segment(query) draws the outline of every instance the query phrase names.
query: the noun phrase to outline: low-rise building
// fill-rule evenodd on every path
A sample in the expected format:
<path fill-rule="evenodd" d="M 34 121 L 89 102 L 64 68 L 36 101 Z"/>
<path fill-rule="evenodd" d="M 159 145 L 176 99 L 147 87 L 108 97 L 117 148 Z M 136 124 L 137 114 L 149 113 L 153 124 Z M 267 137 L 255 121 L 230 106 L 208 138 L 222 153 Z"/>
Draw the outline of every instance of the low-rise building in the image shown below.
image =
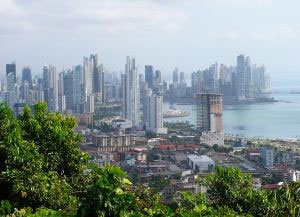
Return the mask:
<path fill-rule="evenodd" d="M 79 117 L 79 124 L 87 125 L 92 124 L 93 124 L 93 113 L 82 113 L 84 114 L 80 114 Z"/>
<path fill-rule="evenodd" d="M 109 135 L 105 134 L 101 134 L 99 135 L 95 135 L 92 137 L 92 141 L 94 145 L 98 147 L 98 151 L 99 153 L 106 152 L 122 152 L 129 151 L 131 144 L 131 136 L 127 134 L 111 134 Z"/>
<path fill-rule="evenodd" d="M 282 164 L 286 164 L 293 165 L 297 162 L 294 159 L 294 154 L 293 152 L 285 151 L 280 151 L 277 155 L 277 163 Z"/>
<path fill-rule="evenodd" d="M 188 158 L 188 164 L 191 169 L 195 171 L 210 171 L 214 170 L 215 166 L 215 162 L 212 159 L 205 155 L 198 156 L 196 155 L 190 155 L 186 158 Z"/>

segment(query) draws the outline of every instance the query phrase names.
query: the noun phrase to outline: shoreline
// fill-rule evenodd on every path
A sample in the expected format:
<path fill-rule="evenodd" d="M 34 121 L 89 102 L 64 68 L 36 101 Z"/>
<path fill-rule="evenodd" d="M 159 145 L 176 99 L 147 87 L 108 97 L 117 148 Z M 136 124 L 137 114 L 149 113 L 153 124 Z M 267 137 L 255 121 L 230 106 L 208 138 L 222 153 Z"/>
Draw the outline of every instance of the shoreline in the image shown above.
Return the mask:
<path fill-rule="evenodd" d="M 223 105 L 245 105 L 249 104 L 266 103 L 275 103 L 280 101 L 273 98 L 256 99 L 250 100 L 240 101 L 236 100 L 226 99 L 227 98 L 223 99 Z M 164 99 L 164 102 L 172 104 L 187 105 L 191 105 L 196 104 L 196 100 L 194 99 Z"/>

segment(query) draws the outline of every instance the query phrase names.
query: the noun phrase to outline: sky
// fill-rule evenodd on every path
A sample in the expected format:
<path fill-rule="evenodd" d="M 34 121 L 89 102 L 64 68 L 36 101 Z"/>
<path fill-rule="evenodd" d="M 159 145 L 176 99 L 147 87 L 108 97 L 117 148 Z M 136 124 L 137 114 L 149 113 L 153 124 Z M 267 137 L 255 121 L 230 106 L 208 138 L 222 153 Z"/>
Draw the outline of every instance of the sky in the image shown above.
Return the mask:
<path fill-rule="evenodd" d="M 288 79 L 300 78 L 300 23 L 300 0 L 0 0 L 0 76 L 5 74 L 5 64 L 16 60 L 18 72 L 25 66 L 31 66 L 34 74 L 41 73 L 42 68 L 45 64 L 51 64 L 57 67 L 58 71 L 82 63 L 82 58 L 92 53 L 98 53 L 100 62 L 110 71 L 119 71 L 124 69 L 126 55 L 134 56 L 140 69 L 140 73 L 144 73 L 144 64 L 154 65 L 155 69 L 160 69 L 165 77 L 170 77 L 173 70 L 176 67 L 188 74 L 199 69 L 203 69 L 216 62 L 234 66 L 237 54 L 244 54 L 251 57 L 252 63 L 264 64 L 268 71 L 275 80 L 286 82 L 287 74 L 292 75 Z"/>

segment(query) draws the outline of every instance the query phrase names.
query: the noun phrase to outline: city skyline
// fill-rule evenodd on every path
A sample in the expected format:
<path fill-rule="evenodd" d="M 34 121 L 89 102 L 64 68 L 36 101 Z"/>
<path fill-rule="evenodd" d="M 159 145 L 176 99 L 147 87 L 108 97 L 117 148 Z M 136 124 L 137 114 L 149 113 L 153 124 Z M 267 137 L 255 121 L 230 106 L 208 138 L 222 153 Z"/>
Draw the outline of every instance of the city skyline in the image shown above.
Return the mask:
<path fill-rule="evenodd" d="M 257 62 L 264 62 L 268 67 L 268 72 L 274 77 L 278 75 L 299 72 L 299 68 L 293 64 L 298 60 L 299 40 L 299 30 L 295 17 L 299 16 L 296 9 L 299 4 L 296 0 L 290 0 L 289 4 L 273 0 L 238 0 L 186 1 L 180 0 L 159 2 L 146 0 L 135 1 L 119 0 L 84 1 L 80 0 L 70 2 L 52 1 L 16 0 L 3 0 L 0 4 L 0 42 L 1 46 L 0 57 L 0 66 L 15 60 L 20 67 L 31 64 L 33 75 L 40 71 L 46 61 L 56 66 L 58 70 L 72 66 L 81 61 L 81 53 L 99 53 L 101 61 L 114 72 L 123 68 L 123 57 L 129 54 L 139 59 L 139 66 L 150 64 L 158 67 L 164 74 L 171 76 L 173 68 L 177 67 L 189 74 L 197 68 L 202 68 L 215 61 L 230 64 L 237 53 L 245 53 L 256 57 Z M 280 16 L 283 11 L 289 11 L 284 17 Z M 4 75 L 3 68 L 0 68 L 0 75 Z M 67 8 L 69 13 L 64 13 Z"/>
<path fill-rule="evenodd" d="M 195 68 L 191 71 L 187 71 L 179 67 L 175 66 L 167 72 L 163 71 L 156 65 L 147 63 L 143 66 L 138 60 L 136 63 L 136 67 L 138 71 L 138 74 L 144 74 L 146 68 L 151 67 L 152 72 L 154 77 L 156 76 L 155 73 L 159 72 L 162 80 L 166 81 L 170 83 L 174 82 L 174 71 L 178 70 L 177 71 L 178 75 L 178 82 L 180 79 L 180 73 L 184 73 L 184 81 L 189 85 L 191 85 L 191 78 L 192 74 L 200 70 L 201 71 L 205 70 L 209 67 L 215 64 L 227 66 L 236 66 L 236 59 L 237 55 L 244 55 L 242 52 L 233 56 L 232 61 L 228 64 L 216 60 L 200 68 Z M 33 79 L 35 76 L 40 77 L 43 73 L 43 68 L 50 65 L 54 66 L 58 72 L 62 72 L 68 70 L 72 70 L 76 67 L 80 65 L 85 65 L 81 63 L 86 58 L 83 54 L 81 60 L 73 65 L 70 65 L 67 67 L 60 68 L 52 63 L 45 62 L 43 66 L 37 71 L 34 70 L 30 63 L 23 66 L 20 66 L 17 61 L 13 60 L 6 63 L 2 66 L 0 64 L 0 80 L 5 80 L 6 74 L 6 65 L 16 64 L 16 78 L 20 80 L 22 79 L 22 70 L 26 68 L 31 69 Z M 123 66 L 118 70 L 113 70 L 106 65 L 103 61 L 99 60 L 99 53 L 94 53 L 97 57 L 97 64 L 101 65 L 101 70 L 106 72 L 113 73 L 117 73 L 121 79 L 121 75 L 125 73 L 124 66 Z M 255 65 L 256 64 L 261 65 L 266 67 L 266 70 L 269 75 L 273 75 L 269 71 L 267 66 L 263 63 L 258 63 L 254 60 L 251 64 Z M 122 58 L 124 62 L 124 57 L 130 56 L 136 60 L 136 56 L 131 55 L 127 55 Z M 92 80 L 95 78 L 92 76 Z M 147 80 L 146 76 L 144 79 Z"/>

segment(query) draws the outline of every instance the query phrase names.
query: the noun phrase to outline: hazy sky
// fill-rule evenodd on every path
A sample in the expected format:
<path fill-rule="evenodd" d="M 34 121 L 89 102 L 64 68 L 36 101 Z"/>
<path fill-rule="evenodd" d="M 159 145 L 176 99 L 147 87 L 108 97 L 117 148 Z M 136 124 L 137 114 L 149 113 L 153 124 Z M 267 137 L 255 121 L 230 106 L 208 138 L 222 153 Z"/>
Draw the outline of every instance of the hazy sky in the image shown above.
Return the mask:
<path fill-rule="evenodd" d="M 235 64 L 237 54 L 243 53 L 250 56 L 253 62 L 260 64 L 264 63 L 269 73 L 279 78 L 281 74 L 300 72 L 300 0 L 295 0 L 0 0 L 0 74 L 4 75 L 5 63 L 15 60 L 19 71 L 23 66 L 30 65 L 35 73 L 40 73 L 45 61 L 56 66 L 60 70 L 82 62 L 82 57 L 91 53 L 98 53 L 101 61 L 108 70 L 123 70 L 126 55 L 135 56 L 142 73 L 146 64 L 151 64 L 162 70 L 163 74 L 170 74 L 175 66 L 187 73 L 207 67 L 212 63 L 216 61 L 227 64 Z"/>

